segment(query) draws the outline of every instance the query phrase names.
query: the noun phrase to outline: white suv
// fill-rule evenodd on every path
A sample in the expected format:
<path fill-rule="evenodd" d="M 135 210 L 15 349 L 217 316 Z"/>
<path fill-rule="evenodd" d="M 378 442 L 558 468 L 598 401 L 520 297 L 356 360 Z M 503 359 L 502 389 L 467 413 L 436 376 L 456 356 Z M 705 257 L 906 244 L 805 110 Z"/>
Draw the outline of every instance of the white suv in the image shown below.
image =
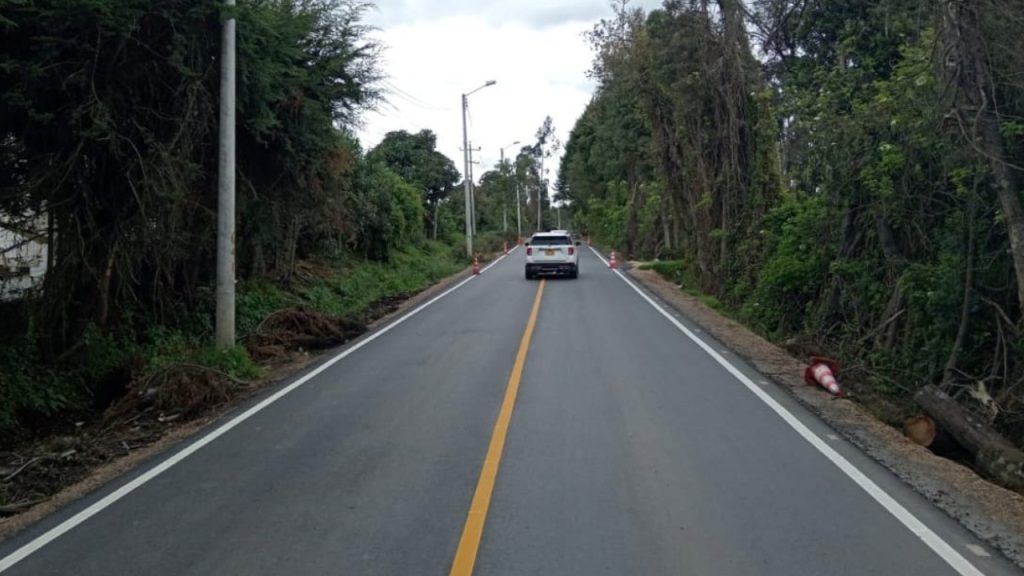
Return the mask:
<path fill-rule="evenodd" d="M 529 281 L 540 275 L 551 275 L 564 274 L 574 279 L 578 277 L 579 271 L 579 259 L 578 250 L 579 242 L 574 242 L 568 232 L 560 231 L 534 234 L 527 244 L 526 253 L 525 276 Z"/>

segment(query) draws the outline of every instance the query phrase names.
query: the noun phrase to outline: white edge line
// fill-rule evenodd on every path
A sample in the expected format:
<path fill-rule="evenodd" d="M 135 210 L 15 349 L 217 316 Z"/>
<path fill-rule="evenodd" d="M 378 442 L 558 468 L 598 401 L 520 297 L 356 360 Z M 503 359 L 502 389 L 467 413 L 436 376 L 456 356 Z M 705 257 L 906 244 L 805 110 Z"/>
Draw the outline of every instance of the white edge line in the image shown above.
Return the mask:
<path fill-rule="evenodd" d="M 510 255 L 520 247 L 518 245 L 510 249 L 507 254 L 504 254 L 498 258 L 493 261 L 481 270 L 481 274 L 485 272 L 494 266 L 499 262 L 506 257 Z"/>
<path fill-rule="evenodd" d="M 475 279 L 475 274 L 470 276 L 377 331 L 367 336 L 303 376 L 187 446 L 160 463 L 71 517 L 32 540 L 0 560 L 0 574 L 19 562 L 113 504 L 199 450 L 286 395 L 314 378 L 338 362 L 347 357 L 433 304 Z M 482 272 L 492 267 L 506 257 L 502 255 L 487 266 Z"/>
<path fill-rule="evenodd" d="M 759 398 L 801 436 L 828 459 L 893 516 L 921 540 L 958 573 L 964 576 L 984 576 L 981 572 L 962 555 L 862 472 L 822 440 L 803 423 L 728 361 L 655 302 L 618 270 L 611 270 L 639 295 Z M 597 251 L 590 248 L 603 262 L 608 263 Z"/>

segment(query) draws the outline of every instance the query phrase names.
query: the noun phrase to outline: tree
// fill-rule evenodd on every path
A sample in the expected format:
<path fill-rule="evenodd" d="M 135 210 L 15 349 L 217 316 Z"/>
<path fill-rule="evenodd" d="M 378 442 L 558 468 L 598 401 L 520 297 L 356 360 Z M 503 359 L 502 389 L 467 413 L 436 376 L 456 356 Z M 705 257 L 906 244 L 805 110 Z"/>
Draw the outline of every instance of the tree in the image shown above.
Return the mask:
<path fill-rule="evenodd" d="M 411 134 L 403 130 L 386 134 L 384 139 L 372 150 L 368 153 L 368 160 L 382 162 L 420 192 L 423 204 L 427 207 L 431 217 L 429 226 L 434 239 L 438 238 L 438 209 L 441 202 L 448 198 L 459 179 L 459 174 L 452 160 L 436 150 L 436 136 L 431 130 L 423 130 L 416 134 Z"/>
<path fill-rule="evenodd" d="M 539 200 L 537 230 L 541 230 L 543 223 L 542 213 L 550 206 L 550 197 L 548 191 L 549 186 L 544 165 L 544 161 L 551 158 L 560 149 L 561 144 L 555 135 L 555 129 L 551 117 L 547 116 L 535 134 L 536 141 L 532 148 L 532 153 L 538 164 L 537 196 Z"/>
<path fill-rule="evenodd" d="M 1006 69 L 1001 79 L 990 61 L 990 53 L 1001 52 L 1017 66 L 1024 64 L 1019 52 L 1024 46 L 1018 34 L 1002 36 L 995 42 L 987 42 L 981 16 L 983 5 L 997 18 L 1021 21 L 1019 5 L 1005 2 L 984 2 L 977 0 L 953 1 L 948 0 L 943 3 L 944 80 L 952 94 L 952 113 L 960 132 L 989 164 L 1004 217 L 1016 276 L 1017 297 L 1020 308 L 1024 312 L 1024 209 L 1021 204 L 1017 172 L 1024 170 L 1020 164 L 1013 164 L 1004 141 L 1004 127 L 1020 132 L 1021 123 L 1012 114 L 1014 104 L 1002 102 L 1006 91 L 1019 91 L 1024 85 L 1017 79 L 1016 86 L 1004 84 L 1006 78 L 1013 78 L 1015 74 Z"/>
<path fill-rule="evenodd" d="M 46 278 L 45 297 L 37 303 L 46 353 L 53 355 L 75 342 L 86 324 L 111 325 L 133 308 L 170 320 L 196 304 L 201 287 L 210 280 L 216 204 L 216 118 L 220 17 L 217 3 L 74 0 L 70 2 L 7 3 L 0 21 L 0 78 L 5 88 L 0 111 L 0 147 L 18 168 L 17 176 L 1 178 L 0 211 L 5 214 L 45 214 L 50 218 L 49 243 L 55 264 Z M 288 277 L 297 251 L 344 232 L 344 201 L 358 150 L 346 132 L 360 112 L 378 101 L 377 47 L 360 21 L 365 5 L 344 0 L 241 2 L 237 8 L 239 24 L 238 142 L 240 265 L 261 272 L 268 251 L 277 273 Z"/>
<path fill-rule="evenodd" d="M 1005 0 L 930 3 L 913 0 L 854 2 L 843 0 L 758 0 L 745 6 L 732 0 L 671 0 L 649 13 L 616 2 L 613 18 L 601 21 L 588 35 L 596 56 L 591 72 L 598 84 L 594 98 L 571 131 L 559 177 L 572 196 L 578 219 L 595 238 L 639 258 L 679 256 L 678 282 L 714 296 L 762 334 L 802 345 L 801 351 L 826 350 L 866 367 L 858 376 L 881 392 L 902 396 L 929 380 L 962 397 L 968 384 L 997 399 L 997 427 L 1017 435 L 1024 430 L 1024 417 L 1009 408 L 1020 401 L 1019 383 L 1024 377 L 1019 324 L 1024 310 L 1024 226 L 1018 173 L 1024 166 L 1024 38 L 1018 33 L 1024 19 L 1017 3 Z M 751 40 L 759 41 L 763 64 L 752 57 Z"/>

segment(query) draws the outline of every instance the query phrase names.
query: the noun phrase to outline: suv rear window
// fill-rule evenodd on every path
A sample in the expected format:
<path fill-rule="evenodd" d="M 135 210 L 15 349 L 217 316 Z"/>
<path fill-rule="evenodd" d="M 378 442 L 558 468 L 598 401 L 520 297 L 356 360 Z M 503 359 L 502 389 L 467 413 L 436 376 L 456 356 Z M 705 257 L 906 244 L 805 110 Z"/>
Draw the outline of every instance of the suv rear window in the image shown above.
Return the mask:
<path fill-rule="evenodd" d="M 532 238 L 530 244 L 533 246 L 559 246 L 572 245 L 573 243 L 568 236 L 538 236 Z"/>

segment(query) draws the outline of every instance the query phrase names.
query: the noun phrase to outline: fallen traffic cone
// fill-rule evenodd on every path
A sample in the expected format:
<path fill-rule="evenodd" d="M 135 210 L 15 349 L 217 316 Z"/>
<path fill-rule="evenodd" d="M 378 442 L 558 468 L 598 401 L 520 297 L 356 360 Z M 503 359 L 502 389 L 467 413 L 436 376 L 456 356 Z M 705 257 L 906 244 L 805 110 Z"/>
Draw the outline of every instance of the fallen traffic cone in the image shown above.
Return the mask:
<path fill-rule="evenodd" d="M 481 272 L 480 268 L 479 255 L 475 254 L 473 259 L 472 270 L 473 275 L 479 275 Z"/>
<path fill-rule="evenodd" d="M 827 358 L 817 357 L 811 357 L 809 365 L 805 371 L 804 376 L 805 382 L 810 385 L 817 384 L 824 388 L 834 395 L 839 396 L 843 395 L 842 391 L 837 382 L 835 375 L 838 371 L 838 364 L 833 360 Z"/>
<path fill-rule="evenodd" d="M 503 253 L 504 255 L 508 255 L 508 243 L 506 240 L 503 244 Z"/>
<path fill-rule="evenodd" d="M 612 251 L 610 255 L 609 266 L 610 269 L 616 269 L 618 268 L 618 264 L 617 260 L 616 253 L 615 251 Z"/>

